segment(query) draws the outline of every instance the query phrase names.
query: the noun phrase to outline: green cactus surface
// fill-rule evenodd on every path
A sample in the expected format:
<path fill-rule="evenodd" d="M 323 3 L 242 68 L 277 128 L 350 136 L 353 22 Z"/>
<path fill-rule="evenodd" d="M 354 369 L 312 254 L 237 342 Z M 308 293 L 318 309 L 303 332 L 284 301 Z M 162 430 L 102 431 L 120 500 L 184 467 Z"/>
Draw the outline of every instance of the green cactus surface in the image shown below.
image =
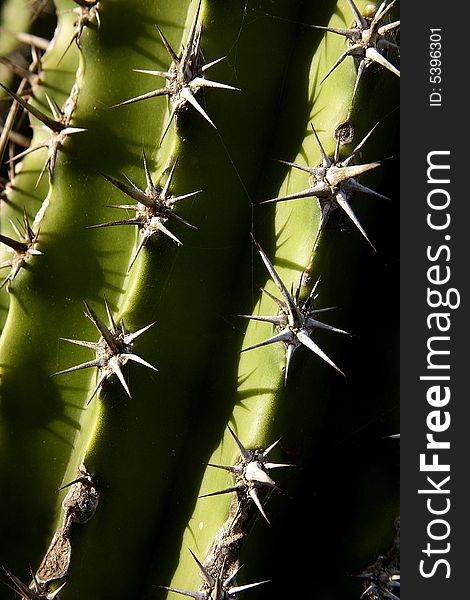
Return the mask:
<path fill-rule="evenodd" d="M 2 31 L 21 31 L 22 36 L 10 36 L 25 54 L 33 39 L 49 37 L 48 45 L 31 51 L 29 74 L 2 66 L 2 191 L 0 209 L 0 532 L 1 598 L 121 600 L 188 596 L 202 600 L 224 600 L 241 596 L 261 600 L 278 593 L 290 598 L 399 598 L 398 514 L 398 442 L 389 436 L 398 433 L 398 189 L 399 5 L 395 0 L 374 4 L 359 0 L 179 0 L 58 0 L 39 7 L 12 0 L 2 2 Z M 14 59 L 17 45 L 1 43 L 0 52 Z M 22 10 L 19 24 L 11 23 L 12 6 Z M 29 150 L 17 142 L 31 134 Z"/>

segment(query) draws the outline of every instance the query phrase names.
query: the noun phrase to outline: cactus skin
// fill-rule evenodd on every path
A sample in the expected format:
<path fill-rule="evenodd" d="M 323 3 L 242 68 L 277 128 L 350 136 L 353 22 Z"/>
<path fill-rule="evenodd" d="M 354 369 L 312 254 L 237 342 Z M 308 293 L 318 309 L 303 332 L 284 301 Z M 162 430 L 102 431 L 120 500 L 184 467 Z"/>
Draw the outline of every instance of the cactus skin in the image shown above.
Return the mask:
<path fill-rule="evenodd" d="M 57 158 L 48 194 L 49 204 L 40 228 L 39 247 L 43 253 L 1 294 L 9 312 L 0 343 L 2 413 L 0 430 L 2 480 L 8 482 L 1 509 L 2 548 L 0 562 L 26 581 L 28 564 L 37 569 L 61 520 L 62 485 L 74 480 L 83 458 L 100 491 L 100 504 L 92 520 L 71 534 L 72 558 L 62 598 L 113 597 L 166 597 L 162 585 L 197 591 L 201 579 L 188 547 L 203 561 L 211 540 L 227 517 L 230 497 L 197 498 L 232 482 L 218 468 L 205 473 L 205 463 L 235 465 L 237 449 L 226 426 L 228 421 L 246 448 L 265 447 L 283 435 L 274 462 L 297 463 L 299 475 L 276 473 L 276 482 L 294 499 L 273 493 L 266 509 L 272 526 L 255 519 L 243 544 L 241 582 L 273 581 L 246 593 L 257 599 L 267 597 L 273 584 L 300 594 L 312 589 L 307 574 L 312 559 L 320 576 L 314 586 L 331 592 L 331 582 L 342 574 L 336 597 L 360 595 L 360 585 L 343 573 L 359 573 L 375 559 L 377 546 L 389 547 L 397 508 L 395 447 L 387 449 L 383 436 L 396 431 L 396 312 L 396 208 L 376 199 L 354 200 L 357 212 L 367 216 L 367 230 L 381 252 L 376 256 L 348 222 L 332 216 L 312 262 L 314 279 L 321 274 L 319 306 L 344 306 L 330 313 L 328 322 L 362 336 L 360 342 L 324 332 L 320 345 L 348 375 L 346 380 L 304 348 L 296 352 L 286 387 L 284 381 L 285 352 L 280 344 L 240 354 L 240 350 L 269 336 L 265 323 L 246 324 L 232 314 L 274 314 L 272 301 L 266 296 L 252 309 L 259 296 L 255 286 L 266 282 L 266 271 L 249 237 L 253 231 L 289 289 L 309 266 L 320 212 L 311 197 L 270 207 L 250 204 L 305 188 L 306 176 L 272 160 L 319 164 L 316 142 L 308 130 L 312 119 L 330 156 L 335 146 L 328 133 L 348 115 L 355 76 L 353 60 L 344 61 L 321 87 L 317 84 L 345 42 L 288 21 L 327 24 L 334 11 L 333 23 L 351 25 L 349 2 L 326 2 L 320 9 L 295 2 L 275 2 L 277 20 L 272 18 L 273 4 L 202 2 L 203 48 L 206 62 L 225 56 L 210 78 L 241 88 L 241 92 L 206 90 L 201 101 L 218 129 L 214 131 L 192 107 L 181 115 L 158 146 L 169 114 L 163 97 L 112 109 L 112 105 L 155 88 L 150 78 L 131 69 L 167 69 L 169 58 L 154 27 L 157 23 L 174 50 L 181 47 L 198 6 L 195 2 L 141 2 L 109 2 L 100 7 L 100 27 L 85 28 L 80 39 L 81 54 L 73 44 L 63 59 L 81 61 L 77 77 L 79 96 L 72 123 L 88 131 L 68 141 Z M 201 194 L 176 207 L 176 213 L 199 229 L 173 226 L 182 248 L 163 236 L 146 244 L 129 275 L 127 271 L 138 241 L 133 227 L 86 229 L 94 224 L 112 221 L 124 197 L 100 173 L 125 181 L 124 175 L 145 189 L 141 150 L 146 153 L 155 182 L 164 181 L 164 169 L 178 159 L 171 190 L 173 196 L 201 189 Z M 105 295 L 115 318 L 132 332 L 156 320 L 154 328 L 135 343 L 137 354 L 160 369 L 156 374 L 134 365 L 125 371 L 132 398 L 128 398 L 118 381 L 107 382 L 99 396 L 86 405 L 97 380 L 88 370 L 51 380 L 52 373 L 89 359 L 86 350 L 60 341 L 59 337 L 97 341 L 96 330 L 80 315 L 84 299 L 99 313 Z M 357 141 L 395 106 L 397 98 L 392 74 L 378 71 L 364 74 L 351 112 Z M 374 160 L 391 155 L 393 119 L 388 117 L 364 150 L 365 159 Z M 396 199 L 393 169 L 387 165 L 366 184 Z M 305 530 L 312 542 L 312 556 L 289 556 L 296 541 L 291 529 Z M 34 217 L 47 192 L 42 189 L 25 209 Z M 8 209 L 21 214 L 25 200 L 13 195 Z M 344 461 L 352 444 L 356 467 L 353 474 Z M 33 190 L 42 163 L 38 161 L 26 189 Z M 70 19 L 61 52 L 74 34 Z"/>

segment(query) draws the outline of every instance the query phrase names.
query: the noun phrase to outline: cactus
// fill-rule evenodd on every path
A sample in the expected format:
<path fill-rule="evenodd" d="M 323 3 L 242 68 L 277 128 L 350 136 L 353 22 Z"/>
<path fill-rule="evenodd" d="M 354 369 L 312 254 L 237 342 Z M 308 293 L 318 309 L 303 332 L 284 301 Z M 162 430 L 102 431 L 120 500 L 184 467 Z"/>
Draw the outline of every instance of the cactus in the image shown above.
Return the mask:
<path fill-rule="evenodd" d="M 361 0 L 329 0 L 324 2 L 184 0 L 180 2 L 56 0 L 57 28 L 29 91 L 24 79 L 2 79 L 2 91 L 35 125 L 30 148 L 2 167 L 10 179 L 1 198 L 2 270 L 0 360 L 1 563 L 4 583 L 24 598 L 171 598 L 181 594 L 196 598 L 265 597 L 282 588 L 289 596 L 393 598 L 400 593 L 396 552 L 390 582 L 376 582 L 367 568 L 393 545 L 398 504 L 396 443 L 386 438 L 397 430 L 397 168 L 395 155 L 398 90 L 397 2 L 372 6 Z"/>

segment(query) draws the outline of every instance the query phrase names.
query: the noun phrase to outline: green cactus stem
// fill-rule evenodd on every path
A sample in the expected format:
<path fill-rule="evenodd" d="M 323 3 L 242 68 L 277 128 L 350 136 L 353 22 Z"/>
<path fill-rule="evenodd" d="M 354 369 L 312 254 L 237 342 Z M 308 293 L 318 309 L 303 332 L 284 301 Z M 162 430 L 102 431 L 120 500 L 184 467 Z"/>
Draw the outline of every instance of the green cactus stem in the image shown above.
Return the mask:
<path fill-rule="evenodd" d="M 311 559 L 291 552 L 294 526 L 315 540 L 314 562 L 340 582 L 333 598 L 361 592 L 360 581 L 343 573 L 357 574 L 391 543 L 386 520 L 399 512 L 395 470 L 387 464 L 394 456 L 383 436 L 396 430 L 397 363 L 395 306 L 397 225 L 393 161 L 381 162 L 394 152 L 398 79 L 377 61 L 361 71 L 348 53 L 350 35 L 338 35 L 338 29 L 356 32 L 367 25 L 395 45 L 395 2 L 382 3 L 379 30 L 363 1 L 332 0 L 308 7 L 302 2 L 233 0 L 73 2 L 56 2 L 59 27 L 45 59 L 41 86 L 27 100 L 19 100 L 15 85 L 4 85 L 24 109 L 49 124 L 49 132 L 33 135 L 32 146 L 47 143 L 47 149 L 22 156 L 2 207 L 1 241 L 13 251 L 31 252 L 18 270 L 12 265 L 0 293 L 5 320 L 0 342 L 0 470 L 6 486 L 0 506 L 1 552 L 7 582 L 18 594 L 64 598 L 171 598 L 177 593 L 197 598 L 268 597 L 275 586 L 300 596 L 312 588 L 301 574 Z M 52 122 L 81 133 L 51 145 Z M 25 231 L 16 242 L 8 220 L 22 217 Z M 353 444 L 354 465 L 343 474 L 348 442 Z M 343 536 L 338 545 L 328 538 L 327 520 Z M 318 484 L 319 499 L 306 487 Z M 362 431 L 371 442 L 360 444 Z"/>

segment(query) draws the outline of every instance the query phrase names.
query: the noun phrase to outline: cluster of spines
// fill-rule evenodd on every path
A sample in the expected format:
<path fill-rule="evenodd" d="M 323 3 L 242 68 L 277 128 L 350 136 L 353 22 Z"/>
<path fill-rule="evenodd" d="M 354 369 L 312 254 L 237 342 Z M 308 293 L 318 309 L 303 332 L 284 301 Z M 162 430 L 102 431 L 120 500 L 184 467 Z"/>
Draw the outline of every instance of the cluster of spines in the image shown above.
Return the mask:
<path fill-rule="evenodd" d="M 375 63 L 387 69 L 395 75 L 400 77 L 400 72 L 385 56 L 383 52 L 389 50 L 399 51 L 399 46 L 387 37 L 388 33 L 396 30 L 401 25 L 399 20 L 385 24 L 380 24 L 397 0 L 383 0 L 379 7 L 373 9 L 370 13 L 362 14 L 352 0 L 348 0 L 356 20 L 355 25 L 348 29 L 342 29 L 326 28 L 326 30 L 345 37 L 349 45 L 348 49 L 340 56 L 324 78 L 323 81 L 349 56 L 353 57 L 358 63 L 357 75 L 353 93 L 353 101 L 361 78 L 366 68 Z"/>
<path fill-rule="evenodd" d="M 262 488 L 279 489 L 269 474 L 270 470 L 294 466 L 290 464 L 270 462 L 269 453 L 276 447 L 280 440 L 277 440 L 265 449 L 256 448 L 251 450 L 245 447 L 233 430 L 227 427 L 238 448 L 238 459 L 235 465 L 221 465 L 209 463 L 207 466 L 227 471 L 234 476 L 234 485 L 229 487 L 202 495 L 200 499 L 223 494 L 234 493 L 227 520 L 216 535 L 203 563 L 191 552 L 194 559 L 199 567 L 202 580 L 200 590 L 192 591 L 164 586 L 164 589 L 199 600 L 226 600 L 241 592 L 270 582 L 265 580 L 237 586 L 236 578 L 240 570 L 239 555 L 240 545 L 246 534 L 244 527 L 253 505 L 269 525 L 269 520 L 264 509 L 260 495 Z"/>
<path fill-rule="evenodd" d="M 212 127 L 216 127 L 213 121 L 195 97 L 197 92 L 203 88 L 215 88 L 227 90 L 238 90 L 238 88 L 222 83 L 210 80 L 205 77 L 205 72 L 211 67 L 222 61 L 225 57 L 218 58 L 208 63 L 204 63 L 203 56 L 200 48 L 202 28 L 199 18 L 201 4 L 200 0 L 188 34 L 188 38 L 180 56 L 176 54 L 160 29 L 156 28 L 172 62 L 167 71 L 134 69 L 137 72 L 160 77 L 166 80 L 166 86 L 129 99 L 114 105 L 113 108 L 130 104 L 158 96 L 167 96 L 170 102 L 171 112 L 161 140 L 162 141 L 174 119 L 190 105 L 199 112 Z"/>
<path fill-rule="evenodd" d="M 42 71 L 42 52 L 46 50 L 49 44 L 49 40 L 29 34 L 16 33 L 6 30 L 2 33 L 9 34 L 21 44 L 26 44 L 30 49 L 30 59 L 28 69 L 17 64 L 6 56 L 1 58 L 1 63 L 9 69 L 12 73 L 20 78 L 20 82 L 17 89 L 17 94 L 23 97 L 30 97 L 34 94 L 34 90 L 40 83 Z M 30 141 L 25 135 L 15 132 L 13 127 L 20 107 L 19 103 L 13 102 L 4 120 L 2 129 L 0 133 L 0 165 L 3 161 L 8 147 L 10 147 L 10 156 L 12 155 L 15 144 L 26 147 L 29 145 Z M 10 161 L 10 168 L 9 179 L 2 187 L 6 188 L 2 192 L 2 198 L 8 199 L 7 188 L 11 186 L 14 175 L 14 161 Z"/>
<path fill-rule="evenodd" d="M 177 159 L 167 169 L 166 182 L 161 186 L 155 184 L 151 178 L 146 156 L 143 150 L 143 160 L 147 188 L 142 190 L 128 178 L 126 183 L 106 174 L 102 174 L 113 186 L 137 202 L 135 205 L 117 205 L 116 208 L 136 210 L 136 218 L 88 226 L 94 228 L 118 225 L 137 225 L 140 239 L 129 267 L 128 272 L 149 238 L 161 232 L 181 246 L 181 241 L 164 225 L 169 219 L 181 222 L 190 227 L 195 227 L 173 211 L 176 202 L 197 195 L 201 190 L 178 196 L 170 195 L 170 186 L 177 164 Z M 85 316 L 91 320 L 100 334 L 100 339 L 96 342 L 66 338 L 61 338 L 65 341 L 91 349 L 95 352 L 95 359 L 55 372 L 54 376 L 94 367 L 99 371 L 97 381 L 88 404 L 108 379 L 117 377 L 127 395 L 132 396 L 121 368 L 130 360 L 157 371 L 155 367 L 133 352 L 133 341 L 153 325 L 152 323 L 135 332 L 128 333 L 123 323 L 117 324 L 105 297 L 105 305 L 108 321 L 107 326 L 85 300 Z M 174 118 L 188 105 L 192 105 L 214 127 L 214 123 L 194 97 L 199 89 L 206 87 L 234 90 L 238 88 L 205 79 L 204 72 L 223 58 L 205 64 L 201 63 L 202 54 L 200 49 L 201 25 L 199 21 L 200 1 L 190 29 L 186 46 L 179 58 L 159 30 L 163 42 L 173 61 L 167 73 L 163 73 L 168 85 L 161 93 L 169 96 L 172 107 L 170 118 L 165 130 L 165 135 Z M 50 590 L 50 583 L 66 576 L 70 561 L 71 549 L 68 533 L 72 520 L 71 509 L 64 509 L 64 523 L 56 532 L 37 572 L 33 573 L 30 587 L 5 568 L 11 587 L 21 596 L 36 600 L 52 600 L 57 598 L 65 583 L 54 590 Z M 75 103 L 67 102 L 62 109 L 53 99 L 46 95 L 52 118 L 20 95 L 0 83 L 1 87 L 13 98 L 14 102 L 43 124 L 49 135 L 47 140 L 29 148 L 10 159 L 11 164 L 42 148 L 48 148 L 47 158 L 36 182 L 37 187 L 47 169 L 52 184 L 58 153 L 69 135 L 87 131 L 71 125 Z M 18 240 L 2 235 L 0 239 L 14 254 L 13 258 L 0 264 L 0 268 L 11 267 L 1 286 L 11 282 L 27 264 L 31 256 L 43 254 L 37 248 L 39 232 L 34 233 L 25 210 L 23 220 L 23 233 L 11 222 Z M 76 11 L 75 32 L 60 61 L 74 42 L 80 47 L 80 39 L 84 28 L 94 20 L 100 25 L 99 2 L 80 0 Z M 91 477 L 82 475 L 68 485 L 90 489 Z M 224 582 L 231 595 L 244 588 L 234 585 L 235 574 Z M 131 103 L 145 98 L 131 99 Z"/>
<path fill-rule="evenodd" d="M 71 559 L 72 548 L 70 540 L 70 530 L 74 524 L 82 525 L 91 520 L 97 510 L 100 493 L 96 482 L 82 462 L 78 470 L 78 477 L 72 481 L 59 488 L 58 492 L 64 489 L 69 489 L 62 503 L 63 518 L 62 523 L 57 529 L 52 538 L 51 542 L 35 575 L 35 579 L 44 587 L 49 587 L 51 582 L 65 578 L 68 572 Z M 62 584 L 60 589 L 66 584 Z"/>
<path fill-rule="evenodd" d="M 367 600 L 400 600 L 400 517 L 395 520 L 395 529 L 396 533 L 394 541 L 391 547 L 385 555 L 378 556 L 374 564 L 368 567 L 358 576 L 363 582 L 364 591 L 361 597 Z"/>

